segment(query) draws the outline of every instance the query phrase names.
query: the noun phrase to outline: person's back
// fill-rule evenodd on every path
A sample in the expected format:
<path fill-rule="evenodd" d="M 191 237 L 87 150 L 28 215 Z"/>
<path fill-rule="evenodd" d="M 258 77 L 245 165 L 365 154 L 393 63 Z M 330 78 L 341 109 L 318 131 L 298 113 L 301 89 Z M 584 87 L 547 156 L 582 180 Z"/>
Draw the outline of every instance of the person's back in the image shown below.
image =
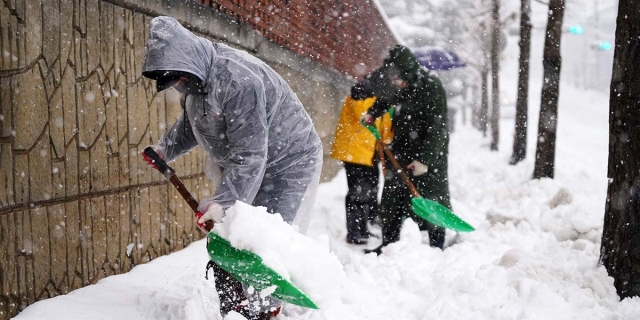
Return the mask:
<path fill-rule="evenodd" d="M 447 124 L 447 111 L 446 96 L 441 81 L 434 75 L 424 70 L 420 70 L 420 77 L 400 94 L 398 103 L 400 107 L 396 109 L 394 120 L 395 130 L 395 135 L 392 148 L 399 163 L 405 167 L 415 160 L 428 165 L 429 169 L 425 174 L 416 179 L 418 187 L 421 191 L 423 196 L 437 201 L 450 208 L 449 198 L 448 175 L 448 152 L 449 136 Z"/>
<path fill-rule="evenodd" d="M 350 163 L 367 166 L 373 166 L 374 162 L 376 145 L 376 137 L 364 126 L 360 123 L 360 119 L 365 112 L 374 104 L 376 97 L 369 97 L 361 100 L 355 99 L 351 96 L 346 97 L 335 131 L 333 143 L 331 147 L 330 156 L 337 160 Z M 391 117 L 386 113 L 382 118 L 377 120 L 374 124 L 375 128 L 379 131 L 385 144 L 389 144 L 392 140 L 391 123 Z"/>
<path fill-rule="evenodd" d="M 281 76 L 261 60 L 241 50 L 234 49 L 224 44 L 214 42 L 213 47 L 215 51 L 212 68 L 216 70 L 215 81 L 221 85 L 225 84 L 242 86 L 253 85 L 256 81 L 261 82 L 260 86 L 264 87 L 267 127 L 269 128 L 268 143 L 267 172 L 276 174 L 295 163 L 295 154 L 300 156 L 317 153 L 320 149 L 319 139 L 310 118 L 307 114 L 298 98 Z M 223 106 L 226 95 L 216 95 L 218 102 L 214 107 Z M 218 155 L 223 158 L 227 155 Z M 292 132 L 296 133 L 293 137 Z"/>

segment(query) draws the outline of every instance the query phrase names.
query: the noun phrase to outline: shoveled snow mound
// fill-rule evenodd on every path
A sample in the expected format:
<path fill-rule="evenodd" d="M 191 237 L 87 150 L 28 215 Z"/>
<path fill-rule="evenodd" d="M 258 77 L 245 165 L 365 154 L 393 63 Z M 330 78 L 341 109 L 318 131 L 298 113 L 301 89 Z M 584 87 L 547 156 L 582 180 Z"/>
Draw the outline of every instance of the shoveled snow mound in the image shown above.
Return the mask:
<path fill-rule="evenodd" d="M 319 307 L 324 308 L 328 307 L 338 299 L 344 290 L 347 280 L 343 267 L 335 255 L 329 251 L 328 237 L 321 237 L 316 241 L 297 232 L 295 228 L 283 221 L 280 215 L 268 213 L 265 207 L 255 207 L 239 201 L 229 209 L 223 221 L 214 227 L 213 232 L 228 240 L 235 248 L 248 250 L 260 256 L 266 264 L 292 283 L 310 297 Z"/>
<path fill-rule="evenodd" d="M 478 229 L 474 232 L 462 235 L 448 234 L 448 247 L 443 251 L 429 247 L 425 236 L 411 219 L 404 222 L 400 242 L 389 245 L 380 256 L 362 254 L 363 247 L 345 244 L 345 214 L 346 176 L 343 170 L 334 180 L 320 186 L 308 238 L 298 234 L 276 216 L 268 216 L 252 207 L 230 214 L 227 228 L 237 228 L 229 238 L 237 246 L 261 252 L 270 265 L 293 279 L 308 281 L 304 290 L 322 304 L 319 311 L 286 305 L 278 320 L 370 319 L 441 320 L 601 319 L 636 320 L 640 314 L 640 297 L 618 301 L 611 279 L 598 261 L 606 178 L 606 166 L 597 164 L 607 159 L 598 153 L 606 149 L 606 139 L 591 141 L 582 145 L 562 131 L 560 138 L 572 141 L 572 148 L 562 145 L 557 179 L 530 180 L 533 158 L 515 166 L 508 166 L 509 151 L 490 152 L 485 139 L 473 129 L 462 126 L 452 135 L 450 165 L 451 190 L 454 210 Z M 220 319 L 217 309 L 219 303 L 211 280 L 204 280 L 204 267 L 208 259 L 203 240 L 181 251 L 136 267 L 129 273 L 110 277 L 66 295 L 39 302 L 27 308 L 17 319 L 186 319 L 191 320 Z M 276 236 L 267 235 L 263 229 L 272 229 Z M 378 240 L 370 243 L 369 248 L 378 245 Z M 293 253 L 292 247 L 302 247 Z"/>

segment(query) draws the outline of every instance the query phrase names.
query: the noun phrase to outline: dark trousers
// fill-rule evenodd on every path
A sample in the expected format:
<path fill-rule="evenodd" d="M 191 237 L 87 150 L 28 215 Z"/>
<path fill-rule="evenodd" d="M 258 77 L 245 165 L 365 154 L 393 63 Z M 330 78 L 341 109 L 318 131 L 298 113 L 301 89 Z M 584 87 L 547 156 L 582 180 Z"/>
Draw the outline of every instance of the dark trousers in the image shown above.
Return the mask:
<path fill-rule="evenodd" d="M 218 265 L 212 262 L 216 290 L 218 294 L 220 302 L 220 311 L 222 316 L 224 317 L 231 311 L 236 309 L 246 297 L 243 291 L 242 284 L 229 273 L 220 268 Z"/>
<path fill-rule="evenodd" d="M 377 161 L 372 167 L 344 162 L 344 166 L 347 174 L 348 191 L 345 202 L 346 209 L 347 231 L 347 237 L 352 239 L 359 238 L 367 238 L 369 235 L 367 227 L 367 221 L 372 219 L 378 215 L 378 209 L 377 196 L 379 171 L 377 165 Z"/>
<path fill-rule="evenodd" d="M 411 193 L 406 185 L 395 172 L 388 170 L 383 190 L 381 214 L 383 243 L 382 246 L 398 241 L 403 221 L 408 217 L 412 218 L 418 225 L 421 231 L 428 231 L 430 242 L 430 246 L 434 247 L 443 248 L 445 237 L 445 230 L 428 222 L 414 214 L 411 205 Z M 434 199 L 449 208 L 451 207 L 448 200 L 444 201 L 438 201 L 438 199 Z"/>

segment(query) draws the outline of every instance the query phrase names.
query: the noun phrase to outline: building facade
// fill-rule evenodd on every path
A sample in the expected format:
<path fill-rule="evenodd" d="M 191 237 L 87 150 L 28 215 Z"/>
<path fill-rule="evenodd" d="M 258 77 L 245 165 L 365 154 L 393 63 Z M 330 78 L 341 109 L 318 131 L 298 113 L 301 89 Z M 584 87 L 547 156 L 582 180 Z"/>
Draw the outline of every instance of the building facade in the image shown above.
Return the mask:
<path fill-rule="evenodd" d="M 157 93 L 152 82 L 141 77 L 142 58 L 150 19 L 159 15 L 173 16 L 196 34 L 243 49 L 266 61 L 288 81 L 312 117 L 328 153 L 339 109 L 353 79 L 376 67 L 387 49 L 395 41 L 384 24 L 358 23 L 352 10 L 367 8 L 369 15 L 383 21 L 373 2 L 350 0 L 335 8 L 337 1 L 305 1 L 248 1 L 142 0 L 13 0 L 0 3 L 0 249 L 0 319 L 8 319 L 32 303 L 92 284 L 107 276 L 126 272 L 134 266 L 177 250 L 200 238 L 189 208 L 161 175 L 146 166 L 139 156 L 144 147 L 154 142 L 177 118 L 181 112 L 176 91 Z M 210 195 L 214 190 L 203 173 L 203 153 L 194 151 L 172 164 L 196 199 Z M 323 176 L 335 175 L 338 166 L 327 158 Z"/>

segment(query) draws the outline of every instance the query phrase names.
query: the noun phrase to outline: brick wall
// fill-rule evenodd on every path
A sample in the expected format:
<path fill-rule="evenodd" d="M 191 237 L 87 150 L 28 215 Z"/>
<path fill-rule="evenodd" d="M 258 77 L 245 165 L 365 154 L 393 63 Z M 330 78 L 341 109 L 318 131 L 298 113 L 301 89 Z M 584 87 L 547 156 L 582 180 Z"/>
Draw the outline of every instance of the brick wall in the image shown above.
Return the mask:
<path fill-rule="evenodd" d="M 180 201 L 167 201 L 179 196 L 160 175 L 145 167 L 138 156 L 143 147 L 154 141 L 181 112 L 175 92 L 156 94 L 151 83 L 140 76 L 146 30 L 150 17 L 97 0 L 78 1 L 70 0 L 28 1 L 18 0 L 0 3 L 0 89 L 0 319 L 5 319 L 38 300 L 62 294 L 97 281 L 107 276 L 128 271 L 135 265 L 179 249 L 201 236 L 195 228 L 189 208 Z M 203 176 L 199 152 L 193 152 L 174 164 L 186 184 L 197 197 L 208 195 L 212 190 Z"/>
<path fill-rule="evenodd" d="M 144 146 L 154 143 L 182 112 L 175 91 L 155 92 L 154 83 L 141 77 L 142 57 L 150 19 L 158 15 L 171 15 L 199 35 L 246 50 L 266 61 L 285 78 L 309 112 L 321 137 L 325 151 L 324 177 L 332 177 L 338 168 L 337 163 L 328 159 L 329 146 L 342 103 L 351 83 L 348 78 L 336 71 L 340 64 L 321 55 L 311 57 L 310 51 L 291 52 L 268 40 L 249 26 L 211 8 L 190 0 L 12 0 L 0 2 L 0 319 L 7 319 L 36 301 L 67 293 L 71 290 L 94 283 L 107 276 L 128 271 L 134 266 L 179 249 L 200 237 L 189 209 L 163 177 L 142 163 L 139 154 Z M 209 196 L 214 190 L 202 173 L 203 154 L 197 149 L 172 164 L 196 199 Z M 345 26 L 347 17 L 335 20 Z M 377 54 L 366 61 L 376 60 Z"/>
<path fill-rule="evenodd" d="M 246 23 L 269 39 L 286 48 L 319 63 L 355 77 L 360 77 L 379 66 L 388 49 L 397 42 L 389 30 L 375 4 L 370 0 L 201 0 L 197 0 L 222 12 L 242 23 Z"/>

